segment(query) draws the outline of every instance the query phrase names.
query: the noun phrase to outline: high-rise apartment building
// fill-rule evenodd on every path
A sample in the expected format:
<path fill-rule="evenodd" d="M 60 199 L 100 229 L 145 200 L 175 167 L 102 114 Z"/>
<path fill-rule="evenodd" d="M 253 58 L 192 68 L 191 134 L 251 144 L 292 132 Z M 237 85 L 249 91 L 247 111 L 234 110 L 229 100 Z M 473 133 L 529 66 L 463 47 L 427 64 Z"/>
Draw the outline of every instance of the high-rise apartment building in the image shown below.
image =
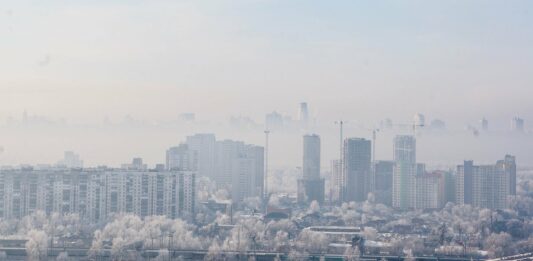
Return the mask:
<path fill-rule="evenodd" d="M 126 163 L 121 165 L 122 170 L 123 169 L 130 170 L 147 170 L 147 165 L 143 163 L 143 159 L 138 157 L 137 158 L 133 158 L 131 163 Z"/>
<path fill-rule="evenodd" d="M 245 198 L 250 197 L 261 196 L 263 191 L 264 169 L 264 148 L 259 146 L 249 145 L 239 141 L 225 140 L 216 142 L 215 151 L 215 167 L 214 179 L 218 187 L 225 188 L 231 193 L 234 202 L 238 202 Z"/>
<path fill-rule="evenodd" d="M 415 181 L 418 170 L 416 162 L 416 141 L 413 136 L 403 135 L 399 135 L 394 138 L 394 165 L 395 163 L 393 174 L 393 207 L 404 209 L 414 208 L 416 204 L 416 196 L 415 192 L 416 186 L 416 181 Z"/>
<path fill-rule="evenodd" d="M 298 119 L 300 124 L 302 128 L 308 128 L 309 118 L 308 106 L 306 102 L 301 102 L 303 103 L 300 103 Z"/>
<path fill-rule="evenodd" d="M 265 116 L 265 128 L 268 130 L 277 130 L 282 129 L 284 124 L 283 115 L 280 114 L 280 113 L 273 111 L 275 112 L 270 113 Z"/>
<path fill-rule="evenodd" d="M 68 168 L 83 168 L 83 160 L 80 159 L 80 156 L 72 151 L 65 151 L 64 154 L 64 158 L 57 163 L 58 166 L 60 166 Z"/>
<path fill-rule="evenodd" d="M 516 195 L 516 163 L 515 156 L 507 155 L 505 155 L 504 159 L 497 162 L 497 166 L 501 169 L 503 169 L 508 177 L 509 189 L 509 194 L 512 195 Z"/>
<path fill-rule="evenodd" d="M 415 127 L 416 128 L 420 127 L 424 127 L 426 124 L 425 120 L 425 116 L 422 114 L 418 113 L 414 115 L 413 119 L 413 123 Z"/>
<path fill-rule="evenodd" d="M 518 117 L 514 117 L 511 122 L 511 130 L 515 132 L 520 133 L 524 132 L 524 121 L 522 118 Z"/>
<path fill-rule="evenodd" d="M 330 191 L 329 192 L 330 201 L 333 203 L 341 203 L 343 199 L 342 194 L 343 196 L 343 190 L 344 184 L 342 172 L 342 168 L 340 163 L 339 160 L 332 160 L 330 163 L 330 168 L 331 174 L 329 186 Z"/>
<path fill-rule="evenodd" d="M 214 134 L 194 134 L 196 135 L 186 137 L 186 143 L 189 149 L 197 152 L 198 177 L 209 177 L 210 179 L 214 179 L 215 169 L 215 148 L 216 140 Z"/>
<path fill-rule="evenodd" d="M 303 136 L 303 178 L 298 181 L 298 202 L 309 202 L 315 200 L 321 203 L 324 202 L 324 180 L 320 176 L 321 146 L 320 137 L 315 134 Z"/>
<path fill-rule="evenodd" d="M 393 177 L 394 161 L 376 161 L 373 169 L 374 175 L 374 195 L 377 202 L 388 206 L 392 206 L 392 189 Z"/>
<path fill-rule="evenodd" d="M 191 150 L 187 144 L 181 144 L 178 146 L 169 148 L 166 152 L 166 168 L 169 170 L 183 170 L 196 171 L 198 168 L 198 151 L 194 150 Z"/>
<path fill-rule="evenodd" d="M 319 179 L 320 177 L 321 144 L 319 135 L 313 134 L 311 135 L 304 135 L 303 138 L 303 179 Z"/>
<path fill-rule="evenodd" d="M 193 218 L 195 210 L 195 173 L 188 171 L 167 171 L 161 172 L 137 170 L 111 169 L 58 169 L 38 170 L 28 169 L 4 170 L 0 171 L 0 193 L 4 195 L 0 200 L 0 218 L 20 218 L 38 211 L 43 211 L 48 214 L 55 213 L 65 214 L 72 213 L 79 214 L 82 219 L 91 222 L 101 221 L 115 213 L 132 213 L 143 217 L 153 215 L 164 215 L 170 218 Z"/>
<path fill-rule="evenodd" d="M 443 186 L 441 185 L 442 179 L 440 173 L 427 173 L 426 172 L 417 174 L 415 181 L 416 185 L 415 190 L 415 209 L 437 209 L 442 207 L 443 197 L 444 195 L 442 190 Z"/>
<path fill-rule="evenodd" d="M 344 140 L 344 173 L 345 177 L 344 192 L 344 201 L 355 201 L 359 202 L 367 200 L 367 194 L 372 191 L 372 185 L 373 185 L 371 169 L 371 142 L 368 140 L 360 138 L 349 138 Z"/>
<path fill-rule="evenodd" d="M 487 119 L 485 118 L 483 118 L 480 120 L 481 128 L 484 131 L 488 131 L 489 127 L 489 123 Z"/>
<path fill-rule="evenodd" d="M 492 209 L 505 209 L 508 205 L 508 198 L 510 194 L 510 178 L 511 172 L 505 165 L 505 160 L 503 160 L 494 165 L 481 165 L 477 166 L 473 164 L 473 161 L 465 161 L 464 164 L 457 167 L 456 196 L 456 202 L 459 204 L 469 204 L 473 206 Z"/>

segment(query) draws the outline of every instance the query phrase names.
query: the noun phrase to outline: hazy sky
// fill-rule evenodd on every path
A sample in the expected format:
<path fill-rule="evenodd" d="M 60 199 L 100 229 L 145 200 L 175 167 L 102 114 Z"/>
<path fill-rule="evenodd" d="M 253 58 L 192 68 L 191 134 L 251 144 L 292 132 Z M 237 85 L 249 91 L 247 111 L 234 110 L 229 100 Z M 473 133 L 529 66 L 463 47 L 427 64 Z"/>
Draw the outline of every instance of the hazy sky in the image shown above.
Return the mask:
<path fill-rule="evenodd" d="M 415 112 L 423 112 L 434 117 L 451 118 L 463 122 L 477 119 L 484 115 L 506 122 L 515 115 L 533 119 L 532 87 L 533 73 L 533 1 L 320 1 L 298 0 L 164 1 L 30 1 L 2 1 L 0 12 L 0 117 L 19 116 L 24 109 L 39 114 L 66 118 L 71 121 L 99 121 L 105 117 L 120 118 L 127 114 L 147 119 L 169 119 L 181 112 L 196 112 L 200 118 L 211 119 L 243 114 L 262 121 L 265 112 L 275 110 L 294 114 L 300 101 L 313 103 L 313 113 L 319 118 L 355 118 L 363 120 L 388 117 L 410 119 Z"/>
<path fill-rule="evenodd" d="M 524 118 L 528 129 L 533 118 L 533 1 L 317 1 L 309 0 L 117 1 L 92 1 L 52 0 L 44 1 L 0 1 L 0 122 L 11 116 L 19 119 L 23 111 L 75 123 L 100 123 L 105 117 L 118 122 L 126 115 L 143 120 L 174 120 L 182 112 L 195 112 L 199 120 L 224 121 L 231 115 L 249 116 L 259 122 L 263 121 L 265 113 L 276 110 L 296 117 L 298 102 L 308 101 L 312 115 L 324 125 L 340 118 L 374 124 L 388 116 L 399 122 L 408 122 L 416 112 L 424 113 L 429 119 L 442 118 L 451 129 L 460 129 L 486 115 L 492 128 L 508 128 L 511 117 L 518 115 Z M 75 128 L 67 130 L 1 130 L 0 144 L 6 145 L 5 162 L 14 163 L 54 162 L 67 149 L 77 150 L 90 164 L 117 164 L 135 156 L 143 156 L 153 164 L 164 159 L 164 149 L 181 141 L 193 132 L 182 128 L 179 134 L 173 130 L 133 131 L 94 131 Z M 495 161 L 505 153 L 515 153 L 525 159 L 530 154 L 520 141 L 469 140 L 472 146 L 445 141 L 419 142 L 426 150 L 424 160 L 455 162 L 467 158 Z M 300 164 L 300 136 L 286 137 L 294 142 L 290 149 L 291 156 L 281 155 L 287 150 L 279 143 L 280 155 L 273 155 L 273 164 Z M 336 127 L 332 123 L 327 134 L 321 133 L 326 152 L 322 159 L 326 162 L 335 157 L 337 149 Z M 390 159 L 392 136 L 381 139 L 378 157 Z M 256 132 L 246 141 L 262 144 L 262 132 Z M 450 144 L 446 154 L 435 150 L 435 144 Z"/>

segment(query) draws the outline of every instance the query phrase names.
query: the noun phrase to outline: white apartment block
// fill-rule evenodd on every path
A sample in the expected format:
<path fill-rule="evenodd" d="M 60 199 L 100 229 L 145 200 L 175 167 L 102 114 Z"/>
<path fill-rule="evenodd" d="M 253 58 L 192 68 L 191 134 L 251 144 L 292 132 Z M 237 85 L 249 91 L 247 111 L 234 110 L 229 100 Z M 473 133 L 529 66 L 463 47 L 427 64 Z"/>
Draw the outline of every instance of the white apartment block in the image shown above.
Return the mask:
<path fill-rule="evenodd" d="M 160 172 L 128 170 L 94 169 L 85 170 L 67 169 L 35 170 L 29 169 L 22 169 L 18 170 L 0 170 L 0 218 L 20 218 L 40 210 L 49 214 L 55 212 L 63 214 L 74 213 L 79 214 L 81 218 L 90 222 L 97 222 L 118 213 L 132 213 L 143 217 L 153 215 L 164 215 L 170 218 L 192 218 L 195 211 L 195 172 L 187 171 L 168 171 Z"/>
<path fill-rule="evenodd" d="M 508 198 L 510 195 L 510 177 L 509 179 L 510 172 L 503 165 L 503 167 L 498 164 L 492 165 L 482 165 L 478 166 L 474 165 L 472 161 L 465 161 L 463 165 L 459 165 L 457 171 L 456 196 L 456 202 L 459 204 L 469 204 L 473 206 L 492 209 L 503 209 L 508 207 Z"/>

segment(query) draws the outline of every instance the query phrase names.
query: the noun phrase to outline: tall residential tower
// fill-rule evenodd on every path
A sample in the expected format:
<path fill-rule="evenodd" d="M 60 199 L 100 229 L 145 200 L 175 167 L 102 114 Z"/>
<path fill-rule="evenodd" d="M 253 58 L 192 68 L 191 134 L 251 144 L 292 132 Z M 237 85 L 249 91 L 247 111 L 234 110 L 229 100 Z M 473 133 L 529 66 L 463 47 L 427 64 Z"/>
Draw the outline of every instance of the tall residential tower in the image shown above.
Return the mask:
<path fill-rule="evenodd" d="M 321 146 L 320 137 L 315 134 L 303 136 L 303 178 L 298 181 L 298 202 L 310 202 L 315 200 L 321 203 L 324 202 L 324 180 L 320 176 L 320 163 L 321 159 L 320 154 Z"/>

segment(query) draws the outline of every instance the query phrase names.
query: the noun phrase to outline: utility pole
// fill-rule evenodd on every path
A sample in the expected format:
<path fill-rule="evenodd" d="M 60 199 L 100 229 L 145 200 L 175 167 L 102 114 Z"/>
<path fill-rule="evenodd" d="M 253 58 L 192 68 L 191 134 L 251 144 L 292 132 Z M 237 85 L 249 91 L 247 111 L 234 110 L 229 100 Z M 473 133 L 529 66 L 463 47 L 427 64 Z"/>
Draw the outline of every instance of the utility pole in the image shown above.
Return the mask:
<path fill-rule="evenodd" d="M 268 129 L 264 131 L 265 135 L 265 148 L 264 155 L 265 153 L 264 162 L 264 197 L 265 201 L 268 200 L 268 195 L 269 197 L 268 190 L 268 161 L 269 141 L 269 135 L 270 131 Z"/>

